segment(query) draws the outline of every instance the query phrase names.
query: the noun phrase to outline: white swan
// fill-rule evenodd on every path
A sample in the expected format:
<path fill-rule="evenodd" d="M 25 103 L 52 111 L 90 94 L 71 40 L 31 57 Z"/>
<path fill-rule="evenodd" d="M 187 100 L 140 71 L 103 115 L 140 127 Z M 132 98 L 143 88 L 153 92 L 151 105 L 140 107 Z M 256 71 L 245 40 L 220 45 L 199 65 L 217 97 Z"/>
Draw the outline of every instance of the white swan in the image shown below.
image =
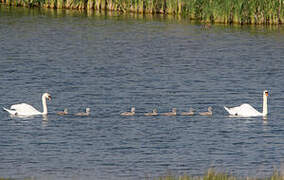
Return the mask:
<path fill-rule="evenodd" d="M 19 116 L 25 116 L 42 115 L 47 115 L 48 113 L 46 101 L 46 99 L 51 100 L 51 98 L 50 94 L 46 93 L 45 92 L 42 96 L 42 98 L 43 112 L 40 112 L 34 108 L 34 107 L 30 105 L 25 103 L 17 104 L 11 106 L 10 109 L 2 108 L 6 111 L 12 115 Z"/>
<path fill-rule="evenodd" d="M 266 90 L 264 91 L 263 92 L 263 111 L 262 113 L 257 111 L 257 110 L 250 105 L 248 104 L 243 104 L 239 106 L 231 108 L 224 107 L 225 109 L 230 115 L 244 117 L 252 117 L 263 116 L 267 116 L 268 112 L 267 99 L 268 95 L 268 91 Z"/>

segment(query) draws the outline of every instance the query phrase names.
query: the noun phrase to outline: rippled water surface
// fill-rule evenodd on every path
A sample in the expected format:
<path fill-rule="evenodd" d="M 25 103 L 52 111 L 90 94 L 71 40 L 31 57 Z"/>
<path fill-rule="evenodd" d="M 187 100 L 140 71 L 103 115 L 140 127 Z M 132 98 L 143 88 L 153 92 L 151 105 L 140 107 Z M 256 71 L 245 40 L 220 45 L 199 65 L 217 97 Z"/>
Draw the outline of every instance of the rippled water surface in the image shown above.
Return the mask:
<path fill-rule="evenodd" d="M 17 178 L 32 177 L 44 179 L 139 179 L 156 177 L 165 174 L 169 171 L 175 174 L 203 175 L 210 167 L 240 176 L 254 176 L 263 177 L 271 174 L 274 168 L 282 170 L 284 159 L 284 28 L 280 27 L 238 27 L 215 25 L 208 29 L 198 24 L 193 24 L 183 20 L 175 20 L 170 17 L 137 17 L 133 15 L 108 15 L 81 13 L 69 11 L 61 12 L 46 10 L 15 8 L 0 7 L 0 107 L 9 107 L 13 104 L 26 102 L 41 110 L 41 93 L 48 92 L 54 97 L 48 104 L 49 117 L 12 118 L 5 111 L 0 111 L 0 176 Z M 266 120 L 259 118 L 230 118 L 222 106 L 235 106 L 248 102 L 258 110 L 262 110 L 262 92 L 265 88 L 269 91 L 269 115 Z M 197 112 L 207 111 L 208 106 L 213 106 L 213 117 L 196 116 L 190 117 L 179 116 L 171 117 L 161 116 L 147 117 L 142 114 L 156 108 L 160 112 L 169 112 L 174 106 L 179 114 L 192 106 Z M 72 114 L 82 111 L 87 107 L 91 107 L 91 117 L 77 117 Z M 136 115 L 132 117 L 121 117 L 120 112 L 129 111 L 132 106 L 136 106 Z M 68 108 L 71 114 L 66 116 L 57 116 L 56 112 Z"/>

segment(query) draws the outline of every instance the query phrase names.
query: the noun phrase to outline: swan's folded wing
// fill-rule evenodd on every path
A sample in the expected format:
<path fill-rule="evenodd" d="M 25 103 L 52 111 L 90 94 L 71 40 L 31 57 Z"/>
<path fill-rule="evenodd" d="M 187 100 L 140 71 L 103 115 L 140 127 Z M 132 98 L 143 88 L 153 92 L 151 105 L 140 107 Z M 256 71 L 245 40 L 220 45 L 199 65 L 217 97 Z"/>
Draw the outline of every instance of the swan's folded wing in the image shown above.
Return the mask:
<path fill-rule="evenodd" d="M 240 110 L 239 115 L 242 116 L 247 117 L 251 117 L 262 116 L 262 113 L 259 112 L 253 107 L 249 104 L 243 104 L 240 106 Z"/>
<path fill-rule="evenodd" d="M 224 107 L 226 111 L 228 111 L 229 114 L 234 116 L 247 117 L 261 116 L 263 114 L 259 112 L 254 108 L 251 105 L 247 104 L 241 104 L 243 105 L 231 108 Z"/>
<path fill-rule="evenodd" d="M 16 111 L 18 115 L 33 115 L 40 114 L 40 112 L 30 105 L 25 103 L 20 103 L 22 104 L 18 104 L 12 105 L 10 109 L 13 110 L 15 110 Z"/>

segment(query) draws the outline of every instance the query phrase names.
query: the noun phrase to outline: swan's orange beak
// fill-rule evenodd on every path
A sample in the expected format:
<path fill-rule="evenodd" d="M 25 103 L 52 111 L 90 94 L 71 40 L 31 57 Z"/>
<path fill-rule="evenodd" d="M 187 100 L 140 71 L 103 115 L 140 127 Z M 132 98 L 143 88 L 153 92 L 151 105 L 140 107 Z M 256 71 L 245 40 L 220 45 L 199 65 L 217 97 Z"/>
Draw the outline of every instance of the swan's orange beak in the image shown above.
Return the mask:
<path fill-rule="evenodd" d="M 265 94 L 267 97 L 269 95 L 267 91 L 266 90 Z"/>
<path fill-rule="evenodd" d="M 49 99 L 47 100 L 51 100 L 52 99 L 51 96 L 46 97 Z"/>

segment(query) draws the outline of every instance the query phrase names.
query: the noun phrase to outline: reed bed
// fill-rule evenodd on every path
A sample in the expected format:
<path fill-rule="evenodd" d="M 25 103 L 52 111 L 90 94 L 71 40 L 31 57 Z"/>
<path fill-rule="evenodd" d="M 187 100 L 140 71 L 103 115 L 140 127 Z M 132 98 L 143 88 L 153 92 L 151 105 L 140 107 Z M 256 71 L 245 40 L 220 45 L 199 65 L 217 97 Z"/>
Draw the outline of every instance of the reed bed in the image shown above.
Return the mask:
<path fill-rule="evenodd" d="M 206 23 L 221 23 L 230 24 L 234 23 L 239 24 L 280 24 L 284 23 L 284 0 L 0 0 L 0 3 L 14 6 L 41 7 L 57 9 L 73 9 L 86 10 L 107 11 L 130 12 L 144 14 L 165 14 L 180 15 L 193 20 L 197 20 Z"/>

